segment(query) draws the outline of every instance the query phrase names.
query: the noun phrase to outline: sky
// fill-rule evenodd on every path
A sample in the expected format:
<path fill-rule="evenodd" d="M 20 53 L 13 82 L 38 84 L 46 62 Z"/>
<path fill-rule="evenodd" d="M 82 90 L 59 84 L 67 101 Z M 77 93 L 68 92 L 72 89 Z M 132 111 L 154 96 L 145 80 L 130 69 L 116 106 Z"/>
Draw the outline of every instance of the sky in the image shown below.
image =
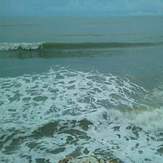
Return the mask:
<path fill-rule="evenodd" d="M 163 15 L 163 0 L 0 0 L 0 16 L 54 16 L 98 16 L 105 15 L 103 16 L 112 15 L 145 15 Z"/>

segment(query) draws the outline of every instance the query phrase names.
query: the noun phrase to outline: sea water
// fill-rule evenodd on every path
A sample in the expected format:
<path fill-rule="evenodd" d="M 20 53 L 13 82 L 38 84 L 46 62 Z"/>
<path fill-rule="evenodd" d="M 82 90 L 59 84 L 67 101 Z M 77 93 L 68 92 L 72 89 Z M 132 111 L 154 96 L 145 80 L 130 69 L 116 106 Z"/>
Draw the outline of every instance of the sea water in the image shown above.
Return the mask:
<path fill-rule="evenodd" d="M 142 163 L 146 162 L 163 163 L 163 157 L 163 63 L 163 17 L 111 17 L 95 18 L 69 17 L 31 18 L 27 17 L 15 18 L 0 18 L 0 162 L 5 163 L 40 163 L 44 162 L 57 163 L 58 161 L 70 156 L 75 157 L 91 155 L 108 160 L 111 159 L 118 159 L 125 163 Z"/>

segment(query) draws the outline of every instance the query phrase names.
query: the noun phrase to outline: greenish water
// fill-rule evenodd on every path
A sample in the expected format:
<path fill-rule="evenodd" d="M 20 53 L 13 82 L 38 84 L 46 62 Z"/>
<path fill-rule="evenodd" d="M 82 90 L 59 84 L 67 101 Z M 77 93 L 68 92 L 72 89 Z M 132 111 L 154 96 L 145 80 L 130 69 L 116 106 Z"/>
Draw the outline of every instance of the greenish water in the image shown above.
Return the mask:
<path fill-rule="evenodd" d="M 117 158 L 126 163 L 142 163 L 146 162 L 163 163 L 163 129 L 162 125 L 163 115 L 163 66 L 162 62 L 163 58 L 163 17 L 135 17 L 77 18 L 73 17 L 29 18 L 23 18 L 6 18 L 0 19 L 0 133 L 0 162 L 5 163 L 18 163 L 25 162 L 40 163 L 45 162 L 56 163 L 67 156 L 71 156 L 76 157 L 84 155 L 95 155 L 106 159 Z"/>
<path fill-rule="evenodd" d="M 162 41 L 163 35 L 163 16 L 148 16 L 118 17 L 113 17 L 9 17 L 5 17 L 0 18 L 0 42 L 43 42 L 70 42 L 74 43 L 81 42 L 135 42 L 158 42 Z"/>

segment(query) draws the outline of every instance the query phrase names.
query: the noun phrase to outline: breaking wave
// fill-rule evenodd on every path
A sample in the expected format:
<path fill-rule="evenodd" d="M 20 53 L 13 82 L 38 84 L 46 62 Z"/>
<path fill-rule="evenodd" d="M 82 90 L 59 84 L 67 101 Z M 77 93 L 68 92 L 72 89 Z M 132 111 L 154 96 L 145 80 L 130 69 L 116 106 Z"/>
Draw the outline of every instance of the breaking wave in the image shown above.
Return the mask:
<path fill-rule="evenodd" d="M 15 50 L 21 49 L 26 50 L 34 50 L 39 49 L 42 44 L 43 43 L 0 43 L 0 51 L 4 51 Z"/>
<path fill-rule="evenodd" d="M 151 46 L 163 45 L 163 43 L 161 42 L 157 43 L 147 42 L 109 42 L 101 43 L 103 42 L 85 43 L 57 43 L 39 42 L 29 43 L 25 43 L 21 42 L 23 43 L 0 43 L 0 51 L 4 51 L 21 50 L 30 50 L 47 49 L 81 49 L 98 48 L 123 48 L 134 47 Z"/>

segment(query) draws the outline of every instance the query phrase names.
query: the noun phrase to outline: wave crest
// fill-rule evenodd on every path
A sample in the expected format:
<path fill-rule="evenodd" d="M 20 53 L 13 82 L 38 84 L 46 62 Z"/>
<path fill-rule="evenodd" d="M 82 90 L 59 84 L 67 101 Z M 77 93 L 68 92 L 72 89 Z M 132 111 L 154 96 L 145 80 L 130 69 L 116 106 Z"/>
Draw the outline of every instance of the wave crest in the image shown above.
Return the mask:
<path fill-rule="evenodd" d="M 0 43 L 0 51 L 4 51 L 15 50 L 21 49 L 26 50 L 34 50 L 39 49 L 42 44 L 42 43 L 37 42 L 35 43 Z"/>
<path fill-rule="evenodd" d="M 5 43 L 0 43 L 0 51 L 18 50 L 20 49 L 25 50 L 36 50 L 41 48 L 42 49 L 61 49 L 59 50 L 66 49 L 95 49 L 112 48 L 122 48 L 139 47 L 154 46 L 163 45 L 163 43 L 161 42 L 125 42 L 88 42 L 74 43 L 62 42 L 64 43 L 50 42 L 42 42 L 24 43 L 26 42 L 18 43 L 9 43 L 3 42 Z"/>

